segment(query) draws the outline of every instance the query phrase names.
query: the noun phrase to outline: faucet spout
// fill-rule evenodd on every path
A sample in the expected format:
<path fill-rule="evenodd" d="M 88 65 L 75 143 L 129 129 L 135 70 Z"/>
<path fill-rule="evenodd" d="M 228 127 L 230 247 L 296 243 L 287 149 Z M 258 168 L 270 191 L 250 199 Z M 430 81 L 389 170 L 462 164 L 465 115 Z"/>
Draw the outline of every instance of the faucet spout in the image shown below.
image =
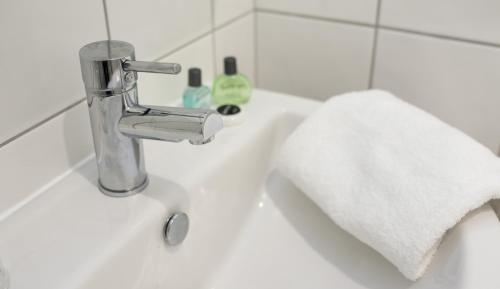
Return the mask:
<path fill-rule="evenodd" d="M 188 140 L 193 144 L 202 144 L 207 143 L 212 140 L 217 132 L 222 129 L 223 125 L 221 117 L 215 111 L 203 109 L 189 109 L 173 107 L 139 106 L 135 105 L 125 111 L 123 116 L 119 121 L 119 128 L 120 132 L 129 137 L 159 140 L 174 142 L 179 142 L 183 140 Z"/>

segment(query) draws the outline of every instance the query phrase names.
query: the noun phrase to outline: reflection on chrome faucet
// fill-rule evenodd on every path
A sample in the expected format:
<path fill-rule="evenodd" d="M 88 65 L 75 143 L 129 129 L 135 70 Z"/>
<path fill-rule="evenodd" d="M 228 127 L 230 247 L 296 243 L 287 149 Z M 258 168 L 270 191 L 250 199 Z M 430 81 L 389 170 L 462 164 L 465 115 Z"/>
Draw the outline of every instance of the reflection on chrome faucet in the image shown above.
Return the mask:
<path fill-rule="evenodd" d="M 176 142 L 187 140 L 193 144 L 204 144 L 210 142 L 222 127 L 222 118 L 214 111 L 210 110 L 167 107 L 143 106 L 138 104 L 137 79 L 137 72 L 147 72 L 169 74 L 178 74 L 181 69 L 179 64 L 162 63 L 135 61 L 134 48 L 130 43 L 113 40 L 109 41 L 101 41 L 88 44 L 80 50 L 80 59 L 83 80 L 85 85 L 96 154 L 99 177 L 99 187 L 103 193 L 113 196 L 128 196 L 143 190 L 148 184 L 147 174 L 145 170 L 142 143 L 141 138 Z"/>

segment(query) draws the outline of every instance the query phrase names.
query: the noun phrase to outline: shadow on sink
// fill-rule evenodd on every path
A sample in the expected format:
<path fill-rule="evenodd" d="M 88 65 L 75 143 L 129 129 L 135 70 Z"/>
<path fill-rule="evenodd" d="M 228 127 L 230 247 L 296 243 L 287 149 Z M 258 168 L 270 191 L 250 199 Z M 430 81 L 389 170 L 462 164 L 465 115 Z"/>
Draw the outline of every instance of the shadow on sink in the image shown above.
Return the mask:
<path fill-rule="evenodd" d="M 460 242 L 460 235 L 447 236 L 449 243 L 455 244 L 442 249 L 438 254 L 435 261 L 428 270 L 438 274 L 429 273 L 416 283 L 408 280 L 387 260 L 377 252 L 357 239 L 334 223 L 325 213 L 287 179 L 274 169 L 266 181 L 266 187 L 268 195 L 286 219 L 312 248 L 327 260 L 333 266 L 339 269 L 352 280 L 365 288 L 381 289 L 424 288 L 443 288 L 434 286 L 446 284 L 447 288 L 460 288 L 462 272 L 462 254 L 456 250 L 461 248 L 456 244 Z"/>

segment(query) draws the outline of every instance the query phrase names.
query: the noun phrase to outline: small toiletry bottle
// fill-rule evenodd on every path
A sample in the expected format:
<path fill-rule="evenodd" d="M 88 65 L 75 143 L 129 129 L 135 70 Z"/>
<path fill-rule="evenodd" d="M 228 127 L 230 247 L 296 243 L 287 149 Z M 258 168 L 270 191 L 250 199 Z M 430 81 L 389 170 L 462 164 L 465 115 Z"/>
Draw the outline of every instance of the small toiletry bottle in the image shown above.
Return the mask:
<path fill-rule="evenodd" d="M 213 101 L 217 104 L 243 104 L 249 101 L 251 93 L 251 85 L 247 77 L 237 72 L 237 65 L 235 57 L 226 57 L 224 60 L 224 74 L 217 77 L 213 84 L 212 93 Z"/>
<path fill-rule="evenodd" d="M 190 68 L 188 72 L 188 86 L 185 90 L 183 96 L 183 106 L 187 108 L 210 108 L 211 104 L 211 93 L 210 89 L 206 86 L 202 85 L 202 81 L 201 70 L 198 68 Z"/>

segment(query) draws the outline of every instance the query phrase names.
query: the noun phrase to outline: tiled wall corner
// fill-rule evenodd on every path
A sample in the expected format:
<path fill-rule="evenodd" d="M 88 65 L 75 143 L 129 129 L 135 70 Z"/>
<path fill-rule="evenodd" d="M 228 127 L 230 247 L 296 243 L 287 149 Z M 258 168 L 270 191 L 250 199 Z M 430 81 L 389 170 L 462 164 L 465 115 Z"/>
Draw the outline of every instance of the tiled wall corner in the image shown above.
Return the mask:
<path fill-rule="evenodd" d="M 369 24 L 375 24 L 377 4 L 377 0 L 331 0 L 327 1 L 321 0 L 310 0 L 306 1 L 302 0 L 256 0 L 256 5 L 259 10 L 269 10 L 288 13 L 334 19 Z"/>
<path fill-rule="evenodd" d="M 356 25 L 290 16 L 264 12 L 258 12 L 257 21 L 258 46 L 257 50 L 258 60 L 258 70 L 257 74 L 259 87 L 323 100 L 333 95 L 353 90 L 359 90 L 368 88 L 374 28 Z"/>
<path fill-rule="evenodd" d="M 1 89 L 0 96 L 4 105 L 0 118 L 0 144 L 67 107 L 76 101 L 83 98 L 85 94 L 82 82 L 78 54 L 80 47 L 89 42 L 106 38 L 105 21 L 101 0 L 77 1 L 56 0 L 52 1 L 34 1 L 21 0 L 17 1 L 0 1 L 0 34 L 1 38 L 0 53 L 0 85 Z"/>
<path fill-rule="evenodd" d="M 254 6 L 253 0 L 213 0 L 214 5 L 213 10 L 214 8 L 214 23 L 215 27 L 219 27 L 224 24 L 236 18 L 253 10 Z"/>
<path fill-rule="evenodd" d="M 247 15 L 239 19 L 227 26 L 219 29 L 215 31 L 215 41 L 216 45 L 215 62 L 217 74 L 223 73 L 223 58 L 227 56 L 235 56 L 237 59 L 238 71 L 247 76 L 248 76 L 251 82 L 255 84 L 255 68 L 254 25 L 254 18 L 252 14 L 247 14 Z"/>
<path fill-rule="evenodd" d="M 496 152 L 500 146 L 500 124 L 499 117 L 500 99 L 499 95 L 500 87 L 500 49 L 468 43 L 392 31 L 381 30 L 379 34 L 374 83 L 374 87 L 386 89 L 428 111 L 472 136 Z"/>

